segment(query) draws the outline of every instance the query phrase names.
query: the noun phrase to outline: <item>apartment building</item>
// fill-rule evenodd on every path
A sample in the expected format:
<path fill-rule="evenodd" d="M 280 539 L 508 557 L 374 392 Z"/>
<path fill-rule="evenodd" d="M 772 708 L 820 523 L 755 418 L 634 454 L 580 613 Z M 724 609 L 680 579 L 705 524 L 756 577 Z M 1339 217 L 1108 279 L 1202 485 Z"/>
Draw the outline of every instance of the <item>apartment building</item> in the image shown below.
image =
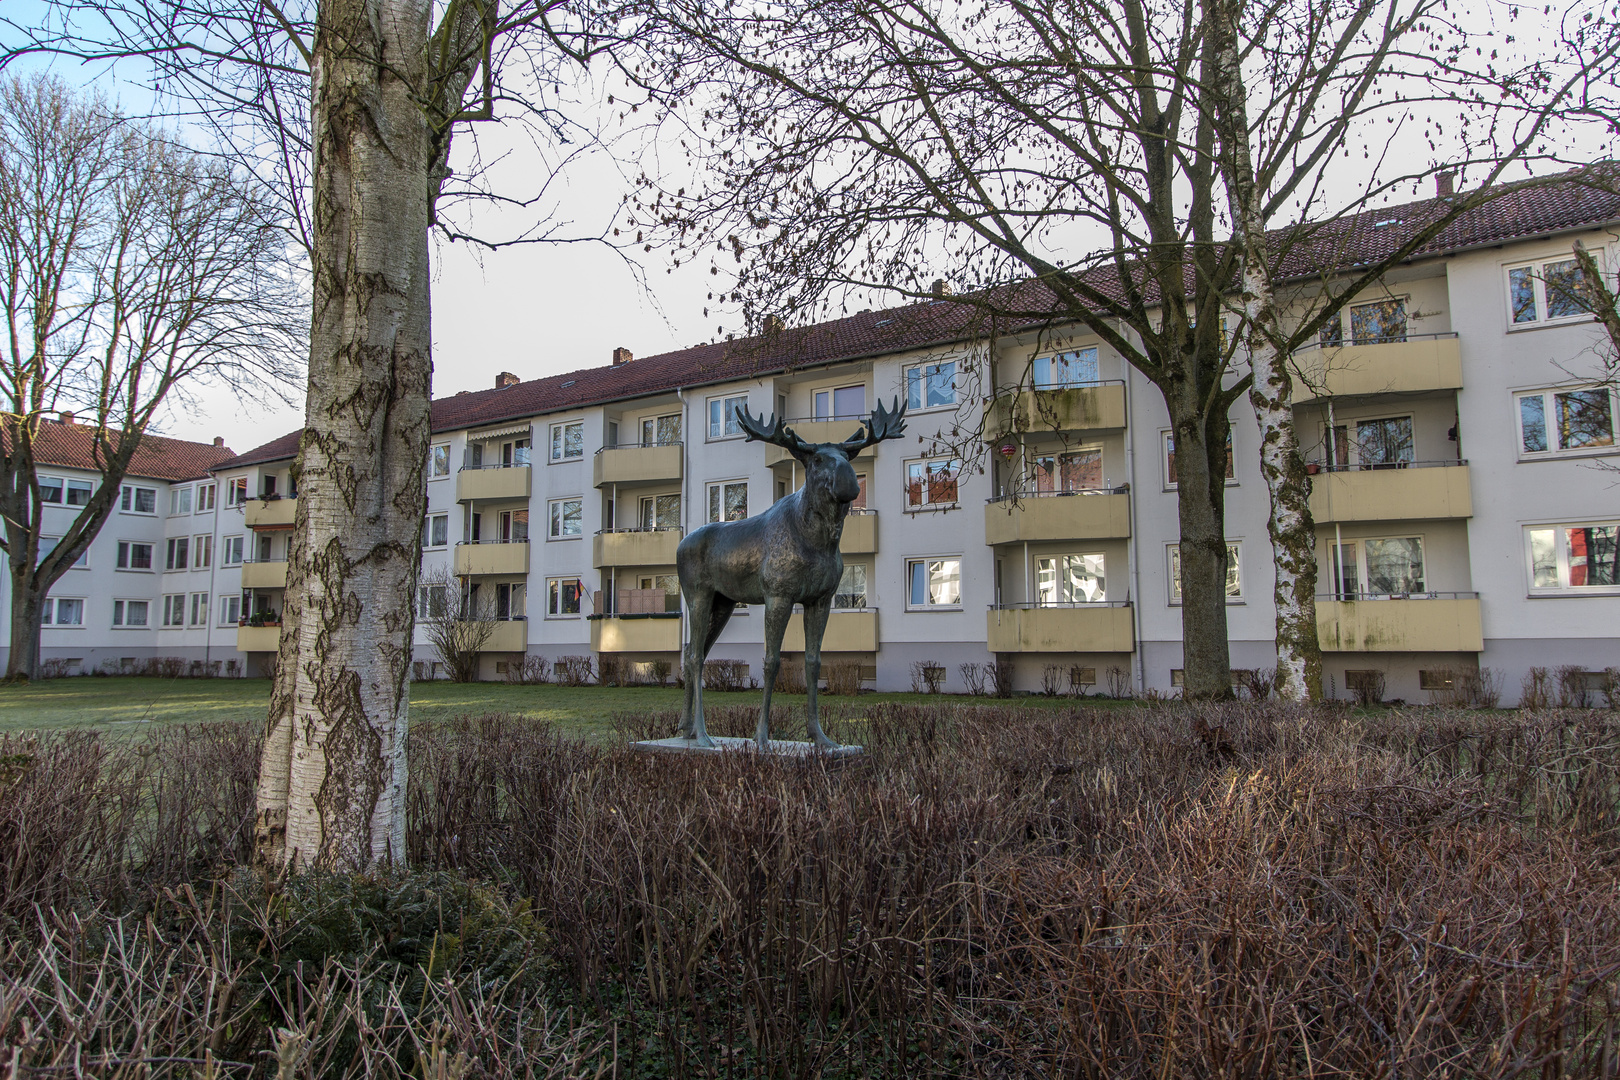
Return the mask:
<path fill-rule="evenodd" d="M 528 382 L 503 372 L 494 387 L 434 402 L 424 527 L 424 580 L 452 580 L 496 626 L 483 658 L 483 677 L 495 678 L 524 656 L 609 655 L 634 664 L 676 663 L 685 628 L 673 559 L 680 537 L 703 524 L 756 514 L 803 483 L 787 452 L 742 439 L 736 410 L 785 416 L 806 440 L 843 439 L 880 399 L 908 404 L 907 438 L 865 450 L 855 462 L 863 487 L 842 539 L 846 569 L 823 646 L 826 659 L 856 661 L 877 689 L 908 688 L 914 661 L 945 666 L 947 689 L 962 689 L 960 665 L 1011 658 L 1020 689 L 1037 689 L 1048 666 L 1145 690 L 1174 691 L 1181 667 L 1175 452 L 1159 393 L 1104 343 L 1080 328 L 1011 328 L 986 347 L 961 306 L 942 295 L 934 301 L 643 358 L 618 348 L 610 364 Z M 1500 671 L 1510 699 L 1529 666 L 1620 666 L 1620 518 L 1615 387 L 1597 384 L 1602 337 L 1555 287 L 1572 273 L 1571 246 L 1577 239 L 1611 268 L 1620 264 L 1620 197 L 1571 183 L 1520 192 L 1468 216 L 1350 305 L 1298 361 L 1305 375 L 1296 411 L 1311 467 L 1321 578 L 1317 608 L 1328 677 L 1339 694 L 1379 671 L 1391 696 L 1423 701 L 1446 670 L 1484 665 Z M 262 672 L 276 649 L 295 494 L 289 479 L 297 432 L 211 467 L 221 505 L 213 550 L 214 625 L 197 631 L 210 657 L 229 636 L 248 673 Z M 1274 582 L 1254 417 L 1243 401 L 1235 407 L 1227 511 L 1232 562 L 1228 586 L 1232 664 L 1240 670 L 1273 664 Z M 1435 199 L 1370 213 L 1350 227 L 1342 249 L 1369 255 L 1437 208 Z M 762 666 L 762 613 L 740 607 L 710 656 Z M 436 582 L 418 598 L 423 615 L 453 601 Z M 438 659 L 419 633 L 418 675 L 432 677 Z M 783 651 L 803 651 L 802 623 L 794 618 Z"/>

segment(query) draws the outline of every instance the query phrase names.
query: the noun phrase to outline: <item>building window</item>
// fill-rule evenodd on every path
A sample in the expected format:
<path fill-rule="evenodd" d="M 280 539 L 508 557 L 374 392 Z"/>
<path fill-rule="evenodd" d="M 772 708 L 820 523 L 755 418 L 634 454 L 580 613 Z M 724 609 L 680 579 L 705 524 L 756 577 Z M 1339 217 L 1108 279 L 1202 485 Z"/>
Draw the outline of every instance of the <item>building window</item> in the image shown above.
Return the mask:
<path fill-rule="evenodd" d="M 641 422 L 641 445 L 650 447 L 678 445 L 681 441 L 681 414 L 675 413 L 655 417 L 643 418 Z"/>
<path fill-rule="evenodd" d="M 1536 391 L 1518 395 L 1516 412 L 1519 425 L 1521 453 L 1525 455 L 1553 454 L 1582 451 L 1598 451 L 1615 446 L 1615 408 L 1613 391 L 1607 387 L 1590 387 L 1581 389 Z"/>
<path fill-rule="evenodd" d="M 521 583 L 500 583 L 495 586 L 495 619 L 503 621 L 522 620 L 526 619 L 526 585 Z"/>
<path fill-rule="evenodd" d="M 1573 257 L 1517 265 L 1505 269 L 1510 329 L 1542 325 L 1588 317 L 1591 311 L 1591 304 L 1579 264 Z M 1601 249 L 1592 253 L 1601 259 Z"/>
<path fill-rule="evenodd" d="M 1407 314 L 1405 298 L 1391 298 L 1378 301 L 1349 306 L 1348 312 L 1352 343 L 1357 345 L 1396 342 L 1404 342 L 1407 337 Z"/>
<path fill-rule="evenodd" d="M 578 498 L 552 501 L 549 505 L 549 534 L 551 538 L 562 538 L 582 536 L 583 517 L 583 500 Z"/>
<path fill-rule="evenodd" d="M 186 594 L 172 594 L 163 596 L 163 606 L 162 627 L 181 627 L 185 624 Z"/>
<path fill-rule="evenodd" d="M 709 399 L 707 404 L 708 412 L 708 439 L 715 440 L 740 436 L 744 434 L 738 414 L 747 407 L 747 396 L 732 396 Z"/>
<path fill-rule="evenodd" d="M 205 592 L 196 592 L 191 594 L 190 601 L 190 626 L 205 626 L 209 608 L 209 594 Z"/>
<path fill-rule="evenodd" d="M 211 511 L 215 509 L 216 485 L 211 483 L 197 486 L 195 513 L 202 513 Z"/>
<path fill-rule="evenodd" d="M 1343 542 L 1337 546 L 1336 558 L 1329 569 L 1338 579 L 1331 583 L 1338 598 L 1344 600 L 1403 597 L 1426 592 L 1422 537 L 1393 537 Z"/>
<path fill-rule="evenodd" d="M 38 479 L 41 503 L 59 505 L 63 503 L 64 481 L 60 478 L 41 476 Z"/>
<path fill-rule="evenodd" d="M 424 520 L 423 539 L 423 547 L 428 548 L 437 548 L 447 546 L 449 514 L 430 515 Z"/>
<path fill-rule="evenodd" d="M 210 567 L 212 562 L 213 537 L 209 534 L 201 534 L 194 537 L 192 551 L 194 556 L 193 567 L 197 569 L 205 569 Z"/>
<path fill-rule="evenodd" d="M 1356 420 L 1354 439 L 1350 437 L 1348 424 L 1336 425 L 1330 431 L 1324 430 L 1323 440 L 1335 468 L 1357 467 L 1361 469 L 1402 468 L 1414 461 L 1414 429 L 1412 416 Z"/>
<path fill-rule="evenodd" d="M 428 479 L 434 479 L 446 477 L 450 474 L 450 447 L 448 443 L 431 445 L 428 460 Z"/>
<path fill-rule="evenodd" d="M 1173 490 L 1178 486 L 1175 449 L 1173 432 L 1167 430 L 1162 432 L 1166 467 L 1166 487 Z M 1225 480 L 1232 481 L 1235 477 L 1232 433 L 1229 427 L 1226 442 L 1226 467 Z"/>
<path fill-rule="evenodd" d="M 122 570 L 152 570 L 153 544 L 147 543 L 120 541 L 117 546 L 116 568 Z"/>
<path fill-rule="evenodd" d="M 422 620 L 439 619 L 444 618 L 448 611 L 448 590 L 446 585 L 441 583 L 419 585 L 418 600 L 418 618 Z"/>
<path fill-rule="evenodd" d="M 145 600 L 114 600 L 113 627 L 144 628 L 149 625 L 149 602 Z"/>
<path fill-rule="evenodd" d="M 735 521 L 745 519 L 748 515 L 747 481 L 732 481 L 730 482 L 712 483 L 708 485 L 708 522 Z"/>
<path fill-rule="evenodd" d="M 81 598 L 48 598 L 43 601 L 41 625 L 63 627 L 83 626 L 85 600 Z"/>
<path fill-rule="evenodd" d="M 193 511 L 193 489 L 189 486 L 184 486 L 171 489 L 171 516 L 183 514 L 190 515 Z"/>
<path fill-rule="evenodd" d="M 959 497 L 958 483 L 961 470 L 960 459 L 910 461 L 905 464 L 907 510 L 950 508 L 957 505 Z"/>
<path fill-rule="evenodd" d="M 68 506 L 87 506 L 93 492 L 93 484 L 88 481 L 68 479 L 66 483 L 66 498 Z"/>
<path fill-rule="evenodd" d="M 940 363 L 922 364 L 906 368 L 904 372 L 907 406 L 912 411 L 955 406 L 957 399 L 955 383 L 956 361 L 946 361 Z"/>
<path fill-rule="evenodd" d="M 1227 549 L 1226 594 L 1229 601 L 1242 598 L 1241 587 L 1240 559 L 1241 547 L 1240 543 L 1229 543 Z M 1180 604 L 1182 600 L 1181 575 L 1181 556 L 1178 544 L 1167 545 L 1170 570 L 1170 604 Z"/>
<path fill-rule="evenodd" d="M 189 545 L 189 538 L 183 537 L 167 539 L 166 570 L 184 570 L 188 567 Z"/>
<path fill-rule="evenodd" d="M 678 493 L 641 497 L 639 522 L 642 529 L 675 529 L 681 526 L 681 497 Z"/>
<path fill-rule="evenodd" d="M 1591 524 L 1540 526 L 1526 529 L 1531 591 L 1540 594 L 1556 593 L 1585 594 L 1620 591 L 1620 523 L 1608 522 Z"/>
<path fill-rule="evenodd" d="M 866 565 L 856 564 L 846 564 L 841 578 L 833 599 L 833 608 L 839 610 L 855 610 L 867 608 L 868 582 L 868 571 Z"/>
<path fill-rule="evenodd" d="M 232 478 L 227 484 L 226 503 L 227 507 L 242 506 L 247 502 L 247 477 Z"/>
<path fill-rule="evenodd" d="M 152 515 L 156 513 L 157 489 L 126 485 L 122 488 L 120 508 L 123 512 Z"/>
<path fill-rule="evenodd" d="M 61 538 L 46 536 L 40 536 L 38 544 L 38 562 L 42 563 L 54 550 Z M 73 569 L 88 568 L 88 546 L 78 557 L 72 565 Z"/>
<path fill-rule="evenodd" d="M 244 536 L 239 534 L 222 538 L 222 566 L 239 566 L 243 561 L 243 554 Z"/>
<path fill-rule="evenodd" d="M 1033 383 L 1035 389 L 1040 390 L 1096 385 L 1099 381 L 1098 351 L 1095 346 L 1054 355 L 1036 357 L 1033 366 Z"/>
<path fill-rule="evenodd" d="M 961 570 L 959 557 L 945 558 L 930 558 L 907 560 L 908 599 L 907 609 L 924 610 L 961 607 Z"/>
<path fill-rule="evenodd" d="M 547 605 L 547 617 L 560 617 L 579 616 L 581 608 L 582 588 L 579 578 L 553 578 L 548 580 L 547 589 L 548 598 Z"/>
<path fill-rule="evenodd" d="M 1030 472 L 1029 483 L 1031 489 L 1038 493 L 1097 491 L 1105 486 L 1102 468 L 1102 448 L 1088 447 L 1075 451 L 1058 454 L 1036 454 L 1028 459 Z"/>
<path fill-rule="evenodd" d="M 1106 601 L 1105 560 L 1103 554 L 1075 554 L 1038 558 L 1036 565 L 1036 602 L 1041 605 L 1097 603 Z"/>
<path fill-rule="evenodd" d="M 813 418 L 818 421 L 845 420 L 863 420 L 867 417 L 864 385 L 854 385 L 816 391 L 813 396 Z"/>
<path fill-rule="evenodd" d="M 552 425 L 551 430 L 551 441 L 550 460 L 554 462 L 582 458 L 584 453 L 584 421 L 577 421 Z"/>
<path fill-rule="evenodd" d="M 219 625 L 228 626 L 239 624 L 241 616 L 241 598 L 238 594 L 219 598 L 221 603 Z"/>

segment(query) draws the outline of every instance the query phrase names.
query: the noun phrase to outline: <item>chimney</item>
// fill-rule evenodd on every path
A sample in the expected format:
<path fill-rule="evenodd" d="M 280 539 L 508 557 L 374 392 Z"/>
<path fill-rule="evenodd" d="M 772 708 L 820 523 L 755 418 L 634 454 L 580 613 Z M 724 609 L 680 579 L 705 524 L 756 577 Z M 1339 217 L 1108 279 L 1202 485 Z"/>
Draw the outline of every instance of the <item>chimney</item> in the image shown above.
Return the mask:
<path fill-rule="evenodd" d="M 213 445 L 216 447 L 223 448 L 225 444 L 223 437 L 216 436 L 213 440 Z"/>
<path fill-rule="evenodd" d="M 73 426 L 75 423 L 75 413 L 71 411 L 62 411 L 59 416 L 59 423 L 65 426 Z"/>
<path fill-rule="evenodd" d="M 612 366 L 619 366 L 632 362 L 634 358 L 631 351 L 622 347 L 618 347 L 613 350 L 612 357 Z"/>
<path fill-rule="evenodd" d="M 949 284 L 945 279 L 936 279 L 932 282 L 931 289 L 931 294 L 938 299 L 952 295 L 953 290 Z"/>
<path fill-rule="evenodd" d="M 769 314 L 764 317 L 763 326 L 764 332 L 768 334 L 777 334 L 782 332 L 785 328 L 785 320 L 779 315 L 773 314 Z"/>
<path fill-rule="evenodd" d="M 1436 173 L 1435 177 L 1436 191 L 1437 196 L 1443 198 L 1450 198 L 1455 192 L 1455 171 L 1449 170 Z"/>
<path fill-rule="evenodd" d="M 502 371 L 496 377 L 494 387 L 496 389 L 500 389 L 517 384 L 521 381 L 518 376 L 510 372 Z"/>

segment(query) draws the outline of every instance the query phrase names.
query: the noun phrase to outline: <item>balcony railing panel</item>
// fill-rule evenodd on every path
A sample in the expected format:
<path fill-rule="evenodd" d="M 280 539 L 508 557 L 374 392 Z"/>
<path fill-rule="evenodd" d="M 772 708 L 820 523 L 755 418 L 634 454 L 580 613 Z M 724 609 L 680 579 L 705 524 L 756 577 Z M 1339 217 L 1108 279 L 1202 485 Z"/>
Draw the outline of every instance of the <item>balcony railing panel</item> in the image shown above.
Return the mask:
<path fill-rule="evenodd" d="M 241 587 L 245 589 L 274 589 L 285 588 L 288 569 L 287 561 L 245 561 L 241 567 Z"/>
<path fill-rule="evenodd" d="M 995 441 L 1022 433 L 1123 429 L 1126 425 L 1125 389 L 1123 381 L 1105 381 L 1090 385 L 1060 388 L 1026 389 L 1001 392 L 985 403 L 986 411 L 984 433 L 986 441 Z"/>
<path fill-rule="evenodd" d="M 1131 607 L 1127 602 L 1111 603 L 1041 605 L 1021 604 L 994 606 L 987 613 L 987 647 L 994 653 L 1121 653 L 1134 651 L 1134 632 Z"/>
<path fill-rule="evenodd" d="M 276 529 L 289 529 L 293 526 L 297 508 L 297 497 L 292 498 L 250 499 L 244 506 L 244 518 L 246 526 L 251 529 L 263 530 Z"/>
<path fill-rule="evenodd" d="M 988 500 L 985 510 L 985 542 L 990 545 L 1027 541 L 1104 539 L 1130 537 L 1130 495 L 1114 488 L 1074 492 L 1030 492 Z"/>
<path fill-rule="evenodd" d="M 822 644 L 822 653 L 849 652 L 877 652 L 879 645 L 877 607 L 854 609 L 835 609 L 830 613 Z M 803 652 L 805 648 L 803 615 L 802 610 L 792 613 L 780 648 L 785 652 Z"/>
<path fill-rule="evenodd" d="M 457 473 L 457 499 L 461 502 L 493 500 L 528 500 L 532 489 L 532 467 L 526 463 L 503 465 L 495 464 L 464 467 Z"/>
<path fill-rule="evenodd" d="M 634 485 L 665 482 L 678 482 L 682 479 L 683 447 L 678 441 L 652 444 L 618 444 L 598 450 L 593 459 L 593 484 L 599 488 L 614 485 Z"/>
<path fill-rule="evenodd" d="M 243 652 L 276 652 L 279 648 L 281 629 L 280 625 L 255 627 L 247 626 L 238 626 L 236 649 Z"/>
<path fill-rule="evenodd" d="M 1389 393 L 1408 393 L 1458 389 L 1462 386 L 1460 344 L 1456 333 L 1405 336 L 1404 340 L 1315 347 L 1294 353 L 1294 364 L 1302 377 L 1295 383 L 1295 404 L 1307 403 L 1323 396 L 1362 396 Z"/>
<path fill-rule="evenodd" d="M 1480 652 L 1483 648 L 1481 612 L 1477 593 L 1426 593 L 1418 596 L 1341 600 L 1328 595 L 1315 601 L 1321 649 L 1328 652 Z"/>
<path fill-rule="evenodd" d="M 840 543 L 840 552 L 845 555 L 873 554 L 877 552 L 877 514 L 875 510 L 861 509 L 851 511 L 844 521 L 843 531 Z"/>
<path fill-rule="evenodd" d="M 594 535 L 592 544 L 593 566 L 597 568 L 618 567 L 671 566 L 675 564 L 675 553 L 682 536 L 680 528 L 669 528 L 603 530 Z"/>
<path fill-rule="evenodd" d="M 503 541 L 488 541 L 457 544 L 454 553 L 454 573 L 460 576 L 475 575 L 524 575 L 529 572 L 530 546 L 526 540 L 521 542 Z"/>
<path fill-rule="evenodd" d="M 1348 468 L 1341 467 L 1313 475 L 1309 506 L 1316 523 L 1467 518 L 1472 515 L 1470 471 L 1466 461 L 1399 463 Z"/>
<path fill-rule="evenodd" d="M 666 653 L 679 652 L 681 645 L 681 620 L 677 614 L 672 616 L 665 615 L 625 616 L 604 615 L 591 617 L 591 650 L 601 653 Z"/>

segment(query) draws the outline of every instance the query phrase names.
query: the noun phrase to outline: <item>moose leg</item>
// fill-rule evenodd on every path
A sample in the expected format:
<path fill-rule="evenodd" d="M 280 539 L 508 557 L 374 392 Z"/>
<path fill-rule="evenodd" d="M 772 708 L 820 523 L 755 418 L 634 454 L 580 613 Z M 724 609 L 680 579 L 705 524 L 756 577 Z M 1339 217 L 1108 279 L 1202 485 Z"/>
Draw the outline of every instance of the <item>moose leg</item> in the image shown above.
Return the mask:
<path fill-rule="evenodd" d="M 726 597 L 710 592 L 700 596 L 688 598 L 689 607 L 690 637 L 683 658 L 683 672 L 686 708 L 683 715 L 681 735 L 703 747 L 713 747 L 714 743 L 707 734 L 702 705 L 702 673 L 705 659 L 735 609 L 735 602 Z"/>
<path fill-rule="evenodd" d="M 828 737 L 821 728 L 818 715 L 817 688 L 821 663 L 821 646 L 830 611 L 831 596 L 804 605 L 805 658 L 805 676 L 807 695 L 807 726 L 810 739 L 817 747 L 824 749 L 835 749 L 840 745 Z"/>
<path fill-rule="evenodd" d="M 783 597 L 767 596 L 765 605 L 764 636 L 765 657 L 764 662 L 764 689 L 762 710 L 756 732 L 756 744 L 761 754 L 768 749 L 771 698 L 780 666 L 780 647 L 792 612 L 793 602 Z"/>

